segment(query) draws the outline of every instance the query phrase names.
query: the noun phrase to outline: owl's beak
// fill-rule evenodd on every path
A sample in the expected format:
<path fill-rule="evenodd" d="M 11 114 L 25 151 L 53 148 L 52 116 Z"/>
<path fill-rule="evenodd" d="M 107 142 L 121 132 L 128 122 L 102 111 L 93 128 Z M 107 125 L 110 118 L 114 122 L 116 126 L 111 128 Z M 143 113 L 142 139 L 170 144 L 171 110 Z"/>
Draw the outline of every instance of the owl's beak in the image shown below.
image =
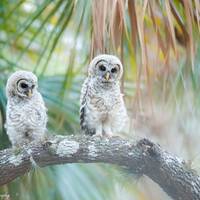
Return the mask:
<path fill-rule="evenodd" d="M 33 95 L 32 90 L 33 89 L 28 89 L 27 94 L 27 95 L 29 98 L 32 97 L 32 93 Z"/>
<path fill-rule="evenodd" d="M 32 90 L 29 89 L 28 93 L 28 97 L 31 97 L 32 95 Z"/>
<path fill-rule="evenodd" d="M 108 71 L 105 75 L 105 79 L 108 81 L 110 78 L 110 73 Z"/>

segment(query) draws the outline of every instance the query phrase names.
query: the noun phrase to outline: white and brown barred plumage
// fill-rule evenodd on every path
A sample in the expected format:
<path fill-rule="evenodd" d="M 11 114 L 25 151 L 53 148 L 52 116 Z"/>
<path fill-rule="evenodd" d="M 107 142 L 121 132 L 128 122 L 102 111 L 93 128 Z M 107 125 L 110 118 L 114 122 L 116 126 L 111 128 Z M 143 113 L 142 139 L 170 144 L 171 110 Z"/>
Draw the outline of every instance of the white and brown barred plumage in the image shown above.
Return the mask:
<path fill-rule="evenodd" d="M 45 136 L 47 120 L 46 108 L 43 100 L 41 94 L 37 90 L 38 85 L 37 78 L 32 72 L 24 71 L 17 71 L 10 76 L 7 82 L 6 90 L 7 100 L 6 121 L 6 125 L 7 133 L 12 144 L 12 146 L 20 146 L 28 143 L 34 140 L 39 141 L 43 140 Z"/>
<path fill-rule="evenodd" d="M 124 126 L 127 119 L 127 114 L 122 95 L 120 89 L 120 80 L 122 76 L 123 72 L 123 67 L 119 59 L 112 55 L 107 55 L 103 54 L 96 57 L 91 61 L 88 71 L 88 76 L 84 82 L 82 88 L 80 101 L 81 105 L 80 112 L 80 121 L 81 129 L 87 134 L 93 135 L 94 134 L 102 136 L 102 135 L 111 136 L 115 133 L 119 133 Z"/>

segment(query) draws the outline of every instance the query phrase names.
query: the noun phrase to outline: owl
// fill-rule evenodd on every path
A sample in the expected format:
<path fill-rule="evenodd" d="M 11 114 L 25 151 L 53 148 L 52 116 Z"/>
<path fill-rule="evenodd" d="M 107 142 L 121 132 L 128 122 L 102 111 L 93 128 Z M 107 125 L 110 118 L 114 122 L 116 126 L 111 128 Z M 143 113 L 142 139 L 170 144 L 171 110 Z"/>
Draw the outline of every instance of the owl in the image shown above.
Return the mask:
<path fill-rule="evenodd" d="M 13 147 L 18 147 L 28 143 L 34 140 L 37 141 L 42 141 L 45 137 L 46 128 L 47 120 L 47 113 L 46 115 L 47 110 L 41 95 L 38 91 L 38 83 L 37 78 L 32 72 L 26 71 L 17 71 L 10 76 L 7 82 L 6 89 L 7 102 L 6 115 L 6 122 L 5 126 L 7 130 L 8 135 Z"/>
<path fill-rule="evenodd" d="M 80 124 L 82 131 L 87 134 L 94 135 L 111 137 L 112 135 L 121 131 L 125 124 L 128 118 L 122 94 L 120 90 L 120 80 L 122 76 L 123 72 L 123 67 L 120 61 L 116 56 L 103 54 L 96 57 L 92 60 L 89 66 L 88 71 L 88 76 L 84 82 L 82 87 L 80 101 Z"/>

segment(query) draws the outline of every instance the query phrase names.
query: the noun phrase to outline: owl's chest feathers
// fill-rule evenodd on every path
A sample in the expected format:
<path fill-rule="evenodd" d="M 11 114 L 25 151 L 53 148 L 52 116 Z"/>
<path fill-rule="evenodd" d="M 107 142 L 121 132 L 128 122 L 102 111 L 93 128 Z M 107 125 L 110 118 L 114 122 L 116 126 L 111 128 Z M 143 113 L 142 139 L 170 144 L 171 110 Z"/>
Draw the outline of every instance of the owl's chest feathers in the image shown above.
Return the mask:
<path fill-rule="evenodd" d="M 22 126 L 27 126 L 25 127 L 34 126 L 39 126 L 40 124 L 47 123 L 43 120 L 46 118 L 46 110 L 44 104 L 40 99 L 41 98 L 36 96 L 35 98 L 27 100 L 22 100 L 15 98 L 17 99 L 14 98 L 8 101 L 8 107 L 7 105 L 8 113 L 7 120 L 11 122 L 9 123 L 12 124 L 19 128 Z"/>
<path fill-rule="evenodd" d="M 94 109 L 101 112 L 101 114 L 105 115 L 115 110 L 115 109 L 120 103 L 120 95 L 121 97 L 120 89 L 119 85 L 115 84 L 116 85 L 112 85 L 112 87 L 106 87 L 96 86 L 94 85 L 90 91 L 89 96 L 90 94 L 90 103 L 93 108 Z"/>
<path fill-rule="evenodd" d="M 32 98 L 27 100 L 27 99 L 22 100 L 17 98 L 13 98 L 13 99 L 9 101 L 9 104 L 11 108 L 17 111 L 18 109 L 21 113 L 29 111 L 30 112 L 31 110 L 35 111 L 33 110 L 37 110 L 39 111 L 45 109 L 45 107 L 43 103 L 44 102 L 41 102 L 39 97 L 35 96 Z"/>

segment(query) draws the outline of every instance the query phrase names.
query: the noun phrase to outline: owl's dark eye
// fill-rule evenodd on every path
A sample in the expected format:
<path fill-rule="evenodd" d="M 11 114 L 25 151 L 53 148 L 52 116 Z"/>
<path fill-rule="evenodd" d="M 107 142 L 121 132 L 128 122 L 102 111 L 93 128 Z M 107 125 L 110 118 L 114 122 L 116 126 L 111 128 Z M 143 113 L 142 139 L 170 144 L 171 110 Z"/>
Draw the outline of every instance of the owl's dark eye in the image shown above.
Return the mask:
<path fill-rule="evenodd" d="M 104 65 L 100 65 L 99 68 L 101 71 L 106 71 L 106 67 Z"/>
<path fill-rule="evenodd" d="M 111 71 L 112 73 L 116 73 L 117 72 L 117 68 L 115 67 L 116 68 L 112 68 Z"/>
<path fill-rule="evenodd" d="M 29 87 L 28 86 L 26 83 L 22 83 L 20 84 L 21 88 L 25 89 Z"/>

